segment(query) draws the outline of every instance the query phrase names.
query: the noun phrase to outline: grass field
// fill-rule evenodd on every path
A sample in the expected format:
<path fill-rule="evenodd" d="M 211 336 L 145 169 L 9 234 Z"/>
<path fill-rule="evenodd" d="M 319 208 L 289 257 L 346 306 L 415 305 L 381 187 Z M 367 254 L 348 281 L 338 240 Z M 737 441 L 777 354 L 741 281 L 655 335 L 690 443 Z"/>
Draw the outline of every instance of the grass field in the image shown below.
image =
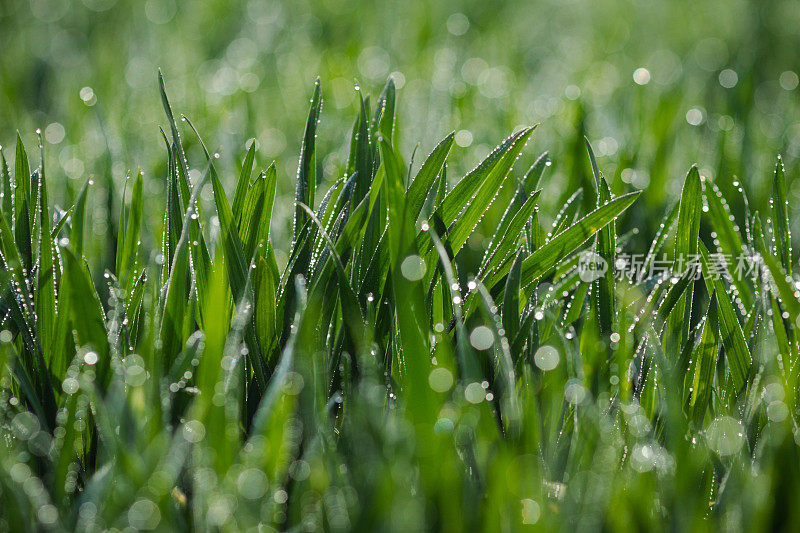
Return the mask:
<path fill-rule="evenodd" d="M 800 135 L 793 31 L 800 13 L 790 2 L 652 5 L 637 2 L 463 3 L 248 3 L 103 0 L 31 0 L 0 9 L 0 530 L 406 531 L 413 530 L 657 530 L 796 531 L 800 526 L 795 494 L 800 490 L 800 276 L 793 241 Z"/>

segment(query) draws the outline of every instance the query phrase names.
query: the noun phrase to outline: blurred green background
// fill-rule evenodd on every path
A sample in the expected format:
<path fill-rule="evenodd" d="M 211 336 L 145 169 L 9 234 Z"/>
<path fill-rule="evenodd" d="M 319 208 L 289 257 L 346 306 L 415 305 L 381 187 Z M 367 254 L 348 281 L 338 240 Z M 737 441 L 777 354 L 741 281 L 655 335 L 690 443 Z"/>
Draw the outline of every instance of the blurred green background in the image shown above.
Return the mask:
<path fill-rule="evenodd" d="M 157 126 L 166 124 L 159 97 L 156 70 L 162 68 L 174 110 L 190 117 L 211 149 L 219 151 L 227 187 L 231 186 L 248 138 L 257 138 L 260 169 L 274 159 L 278 164 L 280 196 L 293 193 L 298 149 L 314 78 L 321 76 L 325 101 L 320 132 L 322 187 L 341 175 L 357 103 L 354 80 L 375 97 L 390 75 L 400 89 L 399 131 L 403 155 L 407 161 L 418 144 L 417 166 L 438 139 L 455 129 L 459 155 L 452 157 L 451 176 L 459 176 L 520 125 L 541 123 L 526 158 L 548 149 L 554 162 L 542 204 L 554 205 L 580 170 L 567 165 L 585 133 L 615 191 L 649 188 L 643 199 L 651 208 L 663 208 L 675 196 L 691 163 L 695 163 L 726 192 L 739 180 L 756 203 L 767 198 L 774 155 L 783 153 L 791 183 L 800 149 L 800 114 L 797 107 L 800 10 L 796 1 L 496 1 L 435 2 L 326 0 L 322 1 L 31 0 L 0 2 L 0 144 L 12 146 L 17 128 L 28 146 L 34 145 L 36 127 L 44 132 L 52 196 L 71 200 L 85 180 L 93 176 L 102 191 L 112 179 L 117 196 L 127 173 L 142 166 L 150 195 L 163 195 L 166 157 Z M 102 235 L 120 200 L 95 193 L 94 230 Z M 276 241 L 286 241 L 291 201 L 276 203 Z M 191 167 L 203 163 L 195 141 L 185 133 Z"/>

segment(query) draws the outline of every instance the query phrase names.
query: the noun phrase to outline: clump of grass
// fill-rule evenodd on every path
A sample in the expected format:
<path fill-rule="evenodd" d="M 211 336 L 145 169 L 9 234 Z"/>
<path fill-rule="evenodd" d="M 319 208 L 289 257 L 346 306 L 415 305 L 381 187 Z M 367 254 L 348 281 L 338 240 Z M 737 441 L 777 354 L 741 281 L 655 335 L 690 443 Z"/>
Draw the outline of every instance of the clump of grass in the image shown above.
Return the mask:
<path fill-rule="evenodd" d="M 214 161 L 191 123 L 176 121 L 162 80 L 167 168 L 160 254 L 142 248 L 146 225 L 142 175 L 131 177 L 119 217 L 114 264 L 96 286 L 84 257 L 88 187 L 66 212 L 50 202 L 44 154 L 34 163 L 18 138 L 13 170 L 2 159 L 0 390 L 0 529 L 183 529 L 214 530 L 517 529 L 529 523 L 548 528 L 602 529 L 797 528 L 800 518 L 790 503 L 798 482 L 797 411 L 798 295 L 794 279 L 785 176 L 778 160 L 769 216 L 747 212 L 740 227 L 714 183 L 689 169 L 679 202 L 667 215 L 641 265 L 668 267 L 661 277 L 618 276 L 632 232 L 623 216 L 641 193 L 613 195 L 587 144 L 592 174 L 545 228 L 536 205 L 550 159 L 545 153 L 525 172 L 513 170 L 535 128 L 524 128 L 510 136 L 465 176 L 451 183 L 446 170 L 454 135 L 447 135 L 412 173 L 396 145 L 396 91 L 390 80 L 373 106 L 363 97 L 353 129 L 345 174 L 320 198 L 316 131 L 322 108 L 320 83 L 315 84 L 298 164 L 292 237 L 286 267 L 279 268 L 270 232 L 278 176 L 274 165 L 256 172 L 254 142 L 244 159 L 231 202 Z M 460 252 L 489 210 L 503 213 L 478 265 L 466 268 Z M 192 181 L 181 135 L 196 136 L 205 154 L 202 177 Z M 764 266 L 743 276 L 725 256 Z M 588 274 L 582 267 L 587 253 L 609 269 Z M 206 186 L 214 193 L 211 213 L 197 199 Z M 689 256 L 695 269 L 682 268 Z"/>

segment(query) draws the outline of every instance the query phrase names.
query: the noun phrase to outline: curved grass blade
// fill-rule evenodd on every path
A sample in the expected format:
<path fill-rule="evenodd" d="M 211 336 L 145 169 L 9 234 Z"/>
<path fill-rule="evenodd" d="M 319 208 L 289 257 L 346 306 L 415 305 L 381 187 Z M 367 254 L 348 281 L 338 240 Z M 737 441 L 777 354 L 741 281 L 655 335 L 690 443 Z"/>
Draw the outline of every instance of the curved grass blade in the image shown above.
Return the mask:
<path fill-rule="evenodd" d="M 509 147 L 500 160 L 486 176 L 475 195 L 467 204 L 464 209 L 448 228 L 448 241 L 456 254 L 477 226 L 486 211 L 492 204 L 522 150 L 529 139 L 535 127 L 530 127 L 523 130 Z M 444 223 L 448 223 L 447 219 L 442 216 Z M 450 195 L 445 198 L 446 203 Z"/>
<path fill-rule="evenodd" d="M 295 209 L 293 231 L 294 240 L 297 241 L 300 230 L 307 221 L 305 212 L 299 207 L 300 203 L 314 207 L 316 185 L 315 160 L 316 130 L 320 117 L 322 105 L 320 79 L 316 78 L 310 108 L 301 145 L 297 174 L 295 198 L 296 205 Z"/>
<path fill-rule="evenodd" d="M 615 278 L 616 228 L 615 221 L 612 220 L 596 234 L 596 252 L 605 263 L 607 269 L 595 282 L 595 287 L 592 292 L 596 295 L 596 309 L 600 335 L 604 340 L 613 333 L 613 327 L 615 320 L 615 309 L 614 305 L 615 289 Z M 605 179 L 597 173 L 596 177 L 599 185 L 598 198 L 599 205 L 611 202 L 611 193 Z M 593 170 L 597 172 L 593 154 L 592 153 Z"/>
<path fill-rule="evenodd" d="M 410 215 L 415 221 L 420 213 L 431 188 L 444 165 L 453 143 L 455 133 L 451 132 L 445 138 L 441 140 L 428 156 L 420 169 L 410 184 L 407 191 L 407 195 L 409 206 Z"/>
<path fill-rule="evenodd" d="M 583 189 L 579 187 L 567 200 L 561 208 L 553 221 L 552 228 L 548 235 L 547 234 L 548 239 L 555 235 L 559 234 L 572 224 L 579 209 L 581 204 L 580 203 L 583 193 Z"/>
<path fill-rule="evenodd" d="M 792 258 L 789 207 L 783 162 L 780 156 L 778 156 L 774 173 L 771 203 L 773 219 L 775 226 L 775 231 L 777 235 L 775 241 L 783 267 L 789 277 L 792 275 Z"/>
<path fill-rule="evenodd" d="M 701 428 L 713 391 L 713 383 L 719 349 L 719 331 L 717 305 L 717 301 L 714 294 L 712 294 L 702 331 L 700 343 L 695 347 L 693 358 L 694 371 L 691 383 L 689 406 L 690 416 L 696 428 Z"/>
<path fill-rule="evenodd" d="M 721 340 L 725 350 L 725 355 L 737 393 L 743 391 L 748 384 L 752 358 L 744 336 L 742 328 L 723 282 L 721 279 L 715 279 L 714 284 L 715 298 L 717 302 Z M 708 253 L 704 245 L 700 243 L 701 260 L 707 265 L 710 261 Z"/>
<path fill-rule="evenodd" d="M 599 230 L 615 219 L 631 205 L 641 193 L 637 191 L 620 196 L 601 206 L 585 216 L 569 228 L 554 237 L 547 243 L 535 251 L 523 262 L 521 276 L 521 285 L 526 287 L 549 272 L 561 260 L 585 242 Z M 492 287 L 498 278 L 496 274 L 486 287 Z"/>
<path fill-rule="evenodd" d="M 685 269 L 692 268 L 691 264 L 696 261 L 698 251 L 699 231 L 702 203 L 702 190 L 701 179 L 697 167 L 693 166 L 688 172 L 683 187 L 679 204 L 675 250 L 675 256 L 673 270 L 677 275 L 682 275 Z M 692 290 L 682 294 L 668 320 L 666 336 L 664 340 L 665 352 L 669 354 L 679 354 L 688 337 L 691 316 L 692 300 Z"/>
<path fill-rule="evenodd" d="M 132 271 L 137 263 L 141 234 L 141 227 L 143 219 L 144 198 L 143 197 L 143 178 L 140 170 L 136 175 L 133 186 L 127 223 L 125 225 L 125 235 L 120 246 L 117 251 L 117 263 L 116 268 L 117 276 L 124 285 L 129 275 Z"/>
<path fill-rule="evenodd" d="M 14 192 L 12 178 L 2 147 L 0 147 L 0 176 L 2 179 L 2 201 L 0 204 L 3 214 L 6 218 L 9 226 L 13 225 L 13 220 L 15 215 L 14 210 Z"/>
<path fill-rule="evenodd" d="M 674 225 L 678 214 L 679 206 L 679 202 L 676 202 L 667 214 L 660 226 L 652 242 L 639 275 L 639 282 L 650 272 L 659 252 L 662 248 L 670 233 Z"/>
<path fill-rule="evenodd" d="M 705 194 L 706 204 L 709 210 L 708 217 L 716 236 L 720 252 L 735 261 L 743 260 L 745 256 L 742 240 L 728 205 L 718 187 L 709 180 L 705 181 L 707 188 Z M 732 275 L 731 279 L 745 308 L 750 308 L 753 303 L 753 291 L 742 276 Z"/>
<path fill-rule="evenodd" d="M 256 142 L 253 140 L 243 162 L 234 196 L 234 200 L 232 210 L 238 227 L 241 220 L 241 214 L 245 201 L 246 195 L 251 185 L 250 180 L 254 164 Z"/>
<path fill-rule="evenodd" d="M 14 200 L 15 212 L 13 223 L 16 245 L 19 251 L 23 267 L 26 271 L 30 271 L 33 263 L 31 246 L 32 242 L 31 233 L 32 222 L 31 175 L 27 154 L 18 131 L 17 134 L 15 169 L 15 196 Z"/>

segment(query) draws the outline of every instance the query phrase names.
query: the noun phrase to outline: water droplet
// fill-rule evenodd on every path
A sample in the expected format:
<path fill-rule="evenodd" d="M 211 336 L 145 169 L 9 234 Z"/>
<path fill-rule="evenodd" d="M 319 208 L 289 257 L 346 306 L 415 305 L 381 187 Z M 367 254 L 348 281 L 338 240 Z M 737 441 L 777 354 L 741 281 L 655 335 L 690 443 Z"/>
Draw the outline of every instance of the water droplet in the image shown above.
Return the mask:
<path fill-rule="evenodd" d="M 467 385 L 464 392 L 466 398 L 468 402 L 475 404 L 482 402 L 486 398 L 486 393 L 484 389 L 480 383 L 474 382 Z"/>
<path fill-rule="evenodd" d="M 491 348 L 494 343 L 494 336 L 492 332 L 488 327 L 482 325 L 475 328 L 471 333 L 469 339 L 472 346 L 478 350 L 485 350 Z"/>
<path fill-rule="evenodd" d="M 443 393 L 449 391 L 453 384 L 454 380 L 452 373 L 448 369 L 441 367 L 432 370 L 428 379 L 430 387 L 436 392 Z"/>
<path fill-rule="evenodd" d="M 722 416 L 711 422 L 706 432 L 706 437 L 709 447 L 720 455 L 725 456 L 735 454 L 740 450 L 744 443 L 743 433 L 745 428 L 737 419 L 727 416 Z"/>
<path fill-rule="evenodd" d="M 401 264 L 401 272 L 404 277 L 410 281 L 419 281 L 424 277 L 426 270 L 425 262 L 420 256 L 413 254 L 406 257 Z"/>
<path fill-rule="evenodd" d="M 534 361 L 537 367 L 543 371 L 549 371 L 554 369 L 559 365 L 560 357 L 558 350 L 552 346 L 546 345 L 539 348 L 534 355 Z"/>

